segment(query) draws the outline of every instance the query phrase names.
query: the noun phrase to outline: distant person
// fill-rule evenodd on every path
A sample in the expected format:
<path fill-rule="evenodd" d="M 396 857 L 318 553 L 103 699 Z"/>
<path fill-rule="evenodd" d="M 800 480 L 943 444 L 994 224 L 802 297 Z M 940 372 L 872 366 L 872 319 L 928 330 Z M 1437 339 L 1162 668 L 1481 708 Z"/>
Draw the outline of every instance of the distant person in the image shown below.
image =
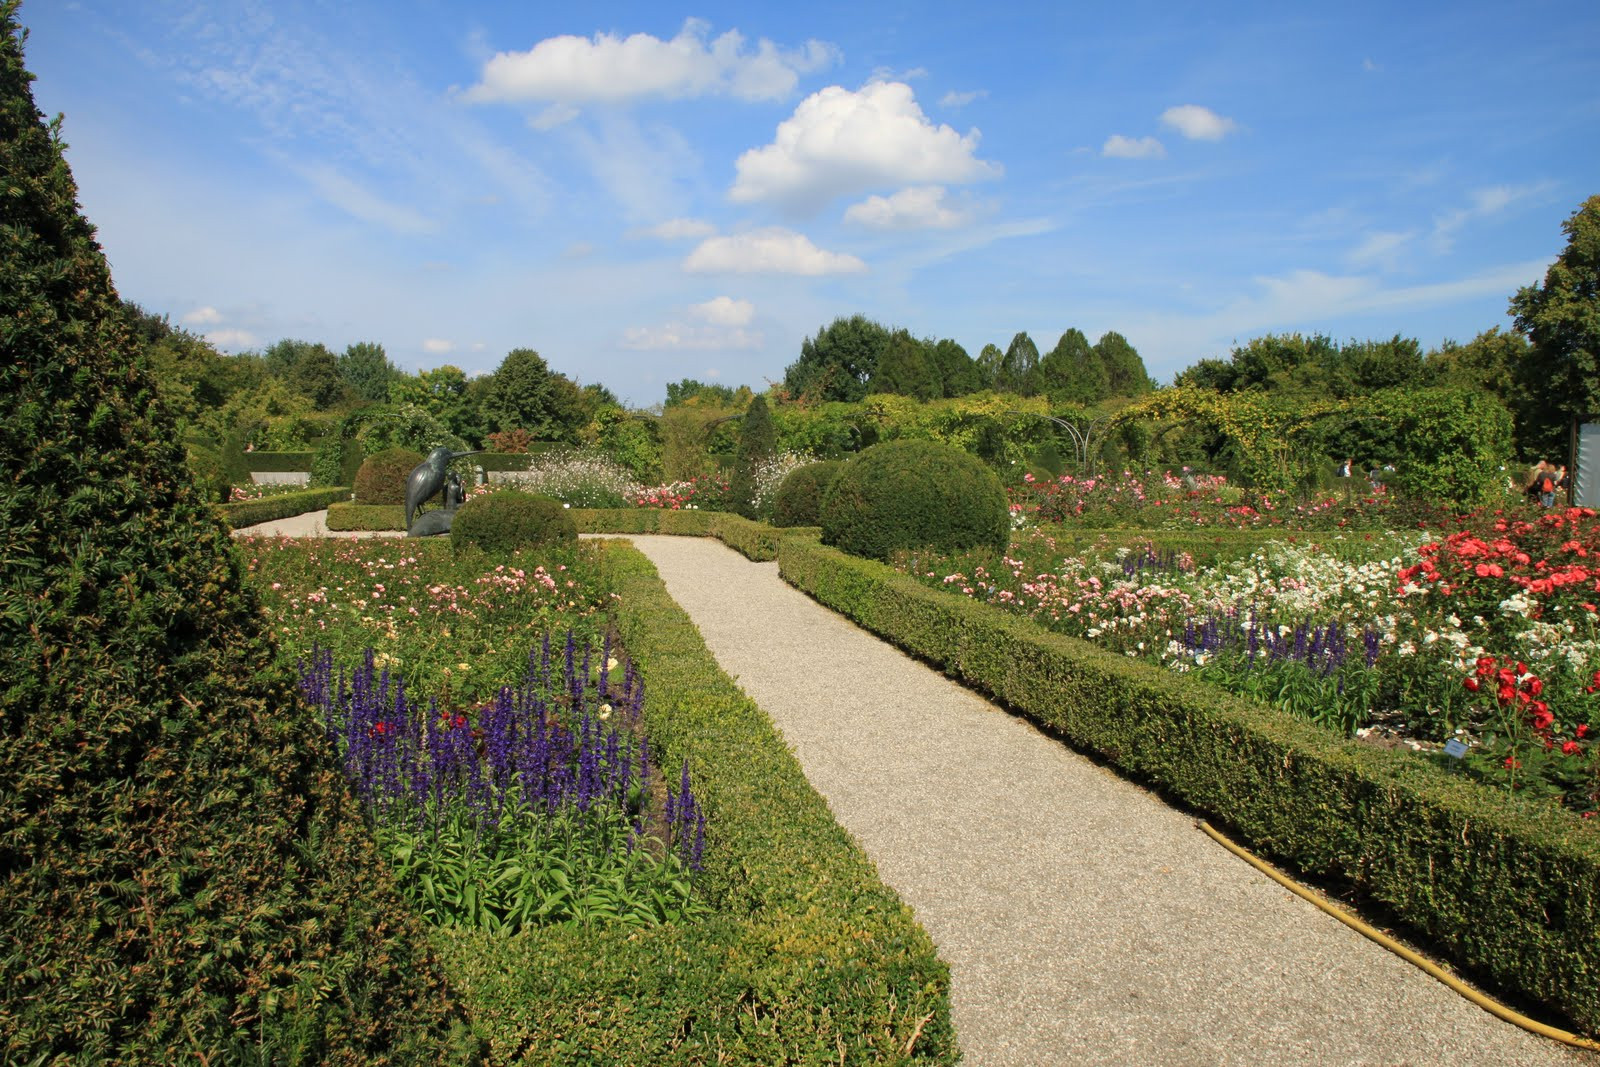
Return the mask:
<path fill-rule="evenodd" d="M 1540 486 L 1547 469 L 1547 463 L 1542 458 L 1531 469 L 1522 488 L 1523 494 L 1529 498 L 1530 503 L 1538 502 L 1540 493 Z"/>
<path fill-rule="evenodd" d="M 1338 477 L 1347 479 L 1353 477 L 1353 458 L 1346 458 L 1338 470 Z"/>
<path fill-rule="evenodd" d="M 1556 490 L 1563 502 L 1570 500 L 1570 494 L 1571 484 L 1568 469 L 1565 465 L 1560 465 L 1557 469 Z"/>
<path fill-rule="evenodd" d="M 1542 460 L 1534 479 L 1534 489 L 1540 505 L 1545 508 L 1550 508 L 1554 506 L 1557 488 L 1558 477 L 1556 468 Z"/>

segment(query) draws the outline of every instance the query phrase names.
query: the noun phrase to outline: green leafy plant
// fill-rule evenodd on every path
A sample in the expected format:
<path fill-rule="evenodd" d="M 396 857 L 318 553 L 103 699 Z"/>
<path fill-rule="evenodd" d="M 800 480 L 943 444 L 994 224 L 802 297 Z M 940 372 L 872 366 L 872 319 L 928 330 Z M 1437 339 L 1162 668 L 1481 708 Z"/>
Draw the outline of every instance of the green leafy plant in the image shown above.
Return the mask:
<path fill-rule="evenodd" d="M 425 459 L 420 453 L 404 448 L 391 448 L 369 456 L 362 464 L 354 480 L 353 486 L 355 503 L 365 505 L 404 505 L 408 476 Z"/>
<path fill-rule="evenodd" d="M 819 525 L 823 497 L 842 465 L 840 461 L 826 460 L 804 465 L 793 470 L 780 483 L 773 502 L 771 523 L 776 527 L 814 526 Z"/>
<path fill-rule="evenodd" d="M 951 550 L 986 547 L 1003 550 L 1010 536 L 1009 507 L 998 477 L 975 457 L 956 448 L 929 441 L 904 440 L 877 445 L 844 464 L 824 497 L 821 515 L 824 542 L 860 556 L 885 560 L 895 550 L 934 546 Z"/>
<path fill-rule="evenodd" d="M 472 498 L 458 510 L 451 526 L 451 544 L 457 548 L 474 548 L 491 553 L 501 553 L 552 542 L 573 541 L 577 536 L 576 526 L 562 503 L 554 499 L 515 489 L 504 489 Z"/>

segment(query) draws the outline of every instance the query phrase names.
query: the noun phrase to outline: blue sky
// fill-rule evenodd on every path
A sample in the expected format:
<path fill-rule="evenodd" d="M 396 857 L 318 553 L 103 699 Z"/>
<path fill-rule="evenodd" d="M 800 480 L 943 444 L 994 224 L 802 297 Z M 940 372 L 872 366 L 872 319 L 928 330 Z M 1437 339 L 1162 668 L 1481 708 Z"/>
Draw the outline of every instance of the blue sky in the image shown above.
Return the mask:
<path fill-rule="evenodd" d="M 1511 292 L 1538 279 L 1565 242 L 1558 226 L 1600 182 L 1600 6 L 1593 3 L 1112 4 L 832 3 L 783 4 L 447 3 L 436 0 L 197 3 L 28 0 L 21 11 L 40 110 L 64 113 L 68 158 L 122 294 L 236 353 L 288 336 L 343 347 L 375 340 L 406 370 L 452 363 L 471 373 L 492 371 L 511 347 L 534 346 L 558 370 L 647 406 L 683 376 L 763 388 L 797 356 L 802 338 L 853 312 L 978 351 L 1026 329 L 1044 352 L 1066 328 L 1125 334 L 1158 380 L 1263 332 L 1325 332 L 1340 340 L 1406 334 L 1430 346 L 1504 324 Z"/>

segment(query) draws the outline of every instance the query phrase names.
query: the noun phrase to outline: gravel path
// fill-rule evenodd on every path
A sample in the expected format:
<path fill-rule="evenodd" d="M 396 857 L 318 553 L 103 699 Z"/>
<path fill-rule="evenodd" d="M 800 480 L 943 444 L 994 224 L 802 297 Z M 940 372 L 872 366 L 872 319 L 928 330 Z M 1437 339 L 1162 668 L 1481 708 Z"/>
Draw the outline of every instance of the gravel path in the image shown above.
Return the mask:
<path fill-rule="evenodd" d="M 325 509 L 284 519 L 262 523 L 233 530 L 234 537 L 257 536 L 296 537 L 380 538 L 406 536 L 400 531 L 380 531 L 368 532 L 346 531 L 330 531 L 326 524 L 327 512 Z"/>
<path fill-rule="evenodd" d="M 693 618 L 722 667 L 772 716 L 818 790 L 928 930 L 951 968 L 954 1021 L 969 1065 L 1157 1064 L 1590 1064 L 1600 1060 L 1504 1024 L 1265 878 L 1196 830 L 1191 819 L 854 626 L 780 581 L 775 563 L 755 564 L 712 539 L 640 536 L 629 538 L 655 562 L 672 596 Z"/>
<path fill-rule="evenodd" d="M 712 539 L 637 535 L 629 539 L 654 561 L 674 599 L 691 615 L 723 668 L 767 711 L 795 751 L 808 777 L 928 930 L 951 969 L 954 1021 L 969 1067 L 1043 1067 L 1054 1064 L 1207 1065 L 1303 1064 L 1600 1065 L 1600 1060 L 1504 1024 L 1257 873 L 1195 829 L 1191 819 L 849 623 L 782 582 L 775 563 L 754 564 Z M 240 535 L 331 536 L 321 512 L 237 531 Z"/>

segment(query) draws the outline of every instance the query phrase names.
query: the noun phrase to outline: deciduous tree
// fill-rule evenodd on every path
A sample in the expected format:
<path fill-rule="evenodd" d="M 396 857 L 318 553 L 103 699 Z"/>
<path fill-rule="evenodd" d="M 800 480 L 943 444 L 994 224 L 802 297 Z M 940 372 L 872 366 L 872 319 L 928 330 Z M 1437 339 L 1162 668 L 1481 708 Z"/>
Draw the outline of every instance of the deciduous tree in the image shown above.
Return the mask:
<path fill-rule="evenodd" d="M 800 357 L 786 368 L 784 386 L 789 396 L 808 401 L 858 401 L 867 394 L 868 385 L 891 335 L 886 328 L 858 313 L 848 318 L 840 317 L 813 337 L 803 340 Z"/>
<path fill-rule="evenodd" d="M 1524 427 L 1525 445 L 1550 454 L 1565 453 L 1567 428 L 1572 419 L 1600 414 L 1600 194 L 1588 198 L 1562 225 L 1568 244 L 1547 272 L 1543 283 L 1522 288 L 1512 297 L 1509 308 L 1517 328 L 1527 335 L 1533 347 L 1517 366 L 1517 379 L 1528 394 L 1545 398 L 1537 415 Z"/>

